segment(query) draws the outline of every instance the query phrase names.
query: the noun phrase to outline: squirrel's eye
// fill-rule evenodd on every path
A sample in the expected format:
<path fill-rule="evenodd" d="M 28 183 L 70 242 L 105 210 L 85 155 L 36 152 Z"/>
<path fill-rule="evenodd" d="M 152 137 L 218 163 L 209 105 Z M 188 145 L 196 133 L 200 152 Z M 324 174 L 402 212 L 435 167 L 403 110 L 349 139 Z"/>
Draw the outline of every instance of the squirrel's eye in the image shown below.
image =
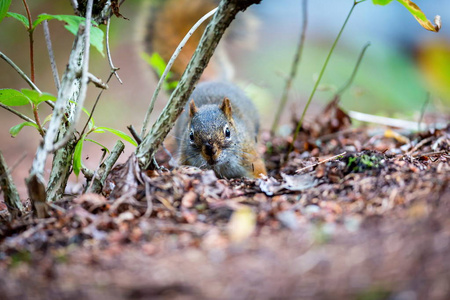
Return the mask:
<path fill-rule="evenodd" d="M 225 126 L 224 133 L 225 133 L 225 137 L 228 139 L 229 137 L 230 139 L 231 133 L 228 126 Z"/>
<path fill-rule="evenodd" d="M 194 142 L 194 134 L 193 130 L 191 130 L 189 136 L 191 142 Z"/>

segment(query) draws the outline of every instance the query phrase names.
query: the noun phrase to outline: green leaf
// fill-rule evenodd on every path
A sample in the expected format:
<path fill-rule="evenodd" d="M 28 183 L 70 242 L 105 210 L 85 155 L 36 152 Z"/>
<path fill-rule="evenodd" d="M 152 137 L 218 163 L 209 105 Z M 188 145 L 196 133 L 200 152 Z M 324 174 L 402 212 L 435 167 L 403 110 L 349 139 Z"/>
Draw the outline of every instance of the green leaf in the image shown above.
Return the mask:
<path fill-rule="evenodd" d="M 39 94 L 37 91 L 28 89 L 22 89 L 21 91 L 25 96 L 29 98 L 31 102 L 32 102 L 36 105 L 38 105 L 43 102 L 48 100 L 54 102 L 58 99 L 57 98 L 51 94 L 47 93 L 45 93 Z"/>
<path fill-rule="evenodd" d="M 158 78 L 162 76 L 167 66 L 167 64 L 164 60 L 159 54 L 155 52 L 151 55 L 148 54 L 144 52 L 145 53 L 141 53 L 141 58 L 145 60 L 152 68 L 157 74 Z M 178 84 L 178 81 L 172 81 L 173 73 L 169 72 L 167 75 L 166 79 L 163 86 L 164 90 L 169 91 L 174 90 Z"/>
<path fill-rule="evenodd" d="M 39 129 L 37 125 L 35 123 L 29 122 L 24 122 L 15 126 L 11 127 L 9 131 L 12 137 L 16 137 L 20 131 L 21 131 L 23 127 L 28 126 L 35 127 L 33 128 Z"/>
<path fill-rule="evenodd" d="M 100 132 L 104 130 L 116 135 L 117 136 L 128 142 L 137 147 L 137 143 L 128 135 L 121 131 L 114 129 L 106 127 L 98 127 L 94 132 L 100 133 Z"/>
<path fill-rule="evenodd" d="M 30 104 L 31 100 L 29 98 L 19 91 L 12 89 L 0 89 L 0 103 L 1 103 L 8 106 L 20 106 Z"/>
<path fill-rule="evenodd" d="M 11 0 L 0 0 L 0 22 L 4 19 L 9 9 L 11 2 Z"/>
<path fill-rule="evenodd" d="M 434 25 L 428 20 L 426 16 L 418 6 L 413 2 L 409 0 L 396 0 L 399 2 L 407 8 L 409 12 L 413 15 L 422 27 L 430 31 L 437 32 L 440 30 L 441 25 L 439 24 Z"/>
<path fill-rule="evenodd" d="M 6 17 L 11 17 L 21 22 L 26 28 L 28 31 L 29 25 L 28 18 L 23 15 L 17 13 L 11 12 L 7 12 L 6 15 Z"/>
<path fill-rule="evenodd" d="M 78 178 L 78 176 L 83 166 L 82 159 L 82 151 L 86 135 L 83 135 L 79 140 L 75 147 L 75 148 L 73 156 L 73 171 Z"/>
<path fill-rule="evenodd" d="M 437 32 L 440 30 L 441 26 L 440 21 L 439 22 L 435 20 L 436 24 L 437 25 L 435 25 L 428 20 L 426 16 L 422 11 L 413 1 L 409 0 L 396 0 L 399 2 L 408 9 L 408 10 L 416 19 L 422 27 L 430 31 Z M 377 5 L 386 5 L 392 2 L 394 0 L 372 0 L 373 3 Z"/>
<path fill-rule="evenodd" d="M 155 51 L 150 57 L 150 55 L 146 53 L 142 53 L 142 57 L 156 72 L 159 77 L 161 77 L 167 65 L 163 58 L 157 53 Z"/>
<path fill-rule="evenodd" d="M 58 15 L 41 14 L 37 18 L 33 23 L 33 31 L 38 25 L 45 20 L 49 20 L 54 19 L 65 22 L 66 23 L 65 28 L 70 32 L 75 35 L 77 34 L 79 27 L 80 23 L 85 23 L 85 19 L 86 18 L 72 15 Z M 93 26 L 91 26 L 90 39 L 90 44 L 94 47 L 104 56 L 103 47 L 104 32 L 100 28 L 96 27 L 98 25 L 93 21 Z"/>
<path fill-rule="evenodd" d="M 86 137 L 85 141 L 88 141 L 98 145 L 102 148 L 108 153 L 110 153 L 109 149 L 107 147 L 100 143 L 94 140 L 90 139 L 87 139 Z"/>
<path fill-rule="evenodd" d="M 164 90 L 174 90 L 177 86 L 178 85 L 179 81 L 172 81 L 174 82 L 166 83 L 164 88 L 166 89 Z"/>
<path fill-rule="evenodd" d="M 393 1 L 394 0 L 373 0 L 373 3 L 377 5 L 386 5 Z"/>

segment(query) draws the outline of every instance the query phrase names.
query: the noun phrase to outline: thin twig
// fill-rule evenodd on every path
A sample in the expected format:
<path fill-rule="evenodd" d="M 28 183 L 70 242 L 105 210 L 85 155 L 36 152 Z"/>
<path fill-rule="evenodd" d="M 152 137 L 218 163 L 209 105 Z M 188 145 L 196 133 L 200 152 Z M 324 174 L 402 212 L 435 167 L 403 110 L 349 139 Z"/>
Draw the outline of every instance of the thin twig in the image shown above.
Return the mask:
<path fill-rule="evenodd" d="M 30 118 L 15 110 L 1 103 L 0 102 L 0 107 L 1 107 L 9 111 L 17 116 L 22 119 L 28 122 L 32 123 L 36 125 L 36 122 Z"/>
<path fill-rule="evenodd" d="M 75 14 L 79 15 L 77 14 L 79 14 L 78 7 L 78 1 L 76 0 L 70 0 L 71 2 L 71 4 L 74 10 Z"/>
<path fill-rule="evenodd" d="M 302 126 L 305 115 L 319 85 L 324 74 L 326 68 L 333 52 L 345 28 L 347 23 L 351 16 L 356 5 L 364 1 L 364 0 L 357 2 L 355 0 L 341 28 L 329 52 L 322 68 L 311 93 L 309 98 L 303 111 L 300 119 L 295 130 L 292 142 L 289 147 L 289 151 L 287 152 L 287 156 L 293 149 L 294 143 Z"/>
<path fill-rule="evenodd" d="M 92 118 L 94 112 L 101 96 L 104 90 L 105 89 L 101 89 L 95 101 L 92 109 L 90 113 L 87 121 L 84 126 L 82 131 L 81 132 L 80 137 L 84 134 L 87 127 Z M 113 76 L 113 72 L 111 72 L 105 84 L 107 85 L 112 77 Z"/>
<path fill-rule="evenodd" d="M 44 35 L 46 43 L 50 61 L 53 76 L 55 84 L 57 91 L 60 89 L 60 83 L 59 76 L 55 59 L 52 47 L 52 44 L 47 20 L 44 20 L 42 24 L 43 24 Z"/>
<path fill-rule="evenodd" d="M 418 131 L 422 130 L 421 129 L 421 126 L 426 109 L 428 104 L 430 100 L 430 94 L 428 91 L 427 94 L 426 99 L 422 107 L 420 117 L 418 123 Z"/>
<path fill-rule="evenodd" d="M 162 75 L 152 96 L 151 102 L 144 118 L 143 125 L 141 131 L 141 137 L 145 137 L 146 132 L 150 116 L 153 110 L 157 97 L 162 86 L 165 81 L 168 74 L 175 60 L 189 39 L 192 35 L 202 23 L 216 12 L 218 8 L 215 8 L 203 16 L 189 31 L 180 43 L 174 52 L 165 69 Z"/>
<path fill-rule="evenodd" d="M 38 112 L 38 109 L 36 104 L 32 103 L 32 109 L 33 113 L 36 123 L 39 134 L 43 137 L 44 137 L 45 133 L 43 128 L 41 124 Z"/>
<path fill-rule="evenodd" d="M 312 167 L 315 167 L 319 165 L 335 159 L 346 154 L 346 152 L 343 152 L 343 153 L 333 156 L 329 158 L 316 163 L 297 170 L 296 172 L 297 174 Z"/>
<path fill-rule="evenodd" d="M 20 158 L 10 167 L 10 173 L 12 174 L 17 166 L 26 158 L 27 154 L 25 151 Z"/>
<path fill-rule="evenodd" d="M 138 133 L 137 134 L 135 127 L 134 129 L 133 125 L 129 125 L 128 127 L 127 125 L 127 128 L 130 132 L 134 139 L 138 145 L 142 142 L 142 140 Z"/>
<path fill-rule="evenodd" d="M 351 75 L 351 76 L 347 82 L 336 94 L 336 96 L 340 97 L 351 85 L 353 82 L 359 68 L 361 62 L 367 49 L 371 44 L 369 41 L 363 48 L 362 51 L 361 51 L 356 64 Z"/>
<path fill-rule="evenodd" d="M 40 94 L 42 94 L 42 92 L 40 90 L 30 79 L 12 60 L 3 53 L 0 50 L 0 58 L 1 58 L 7 62 L 21 77 L 25 80 L 32 89 L 36 91 Z M 44 101 L 52 108 L 54 108 L 54 103 L 48 100 L 49 101 Z"/>
<path fill-rule="evenodd" d="M 10 59 L 5 54 L 0 51 L 0 57 L 7 62 L 10 66 L 14 68 L 17 73 L 27 82 L 32 89 L 36 91 L 40 94 L 42 94 L 42 92 L 40 90 L 20 68 Z"/>
<path fill-rule="evenodd" d="M 413 155 L 413 157 L 417 157 L 430 156 L 443 155 L 444 153 L 444 155 L 448 154 L 448 151 L 442 150 L 443 151 L 428 152 L 424 153 L 420 153 Z"/>
<path fill-rule="evenodd" d="M 113 71 L 113 73 L 121 85 L 123 83 L 117 72 L 118 69 L 119 71 L 119 68 L 116 68 L 113 63 L 111 55 L 109 41 L 110 23 L 111 18 L 108 18 L 107 22 L 106 37 L 106 49 L 108 61 L 112 71 Z"/>
<path fill-rule="evenodd" d="M 88 73 L 88 81 L 93 83 L 97 88 L 106 89 L 108 89 L 108 85 L 107 84 L 102 82 L 101 79 L 90 73 Z"/>
<path fill-rule="evenodd" d="M 398 119 L 373 115 L 354 111 L 349 111 L 348 114 L 351 118 L 359 121 L 379 124 L 388 126 L 393 127 L 401 128 L 411 130 L 417 130 L 418 123 L 417 122 Z"/>
<path fill-rule="evenodd" d="M 281 115 L 284 110 L 292 84 L 294 78 L 295 78 L 303 51 L 308 21 L 307 16 L 307 0 L 303 0 L 302 12 L 303 14 L 303 21 L 301 33 L 298 46 L 294 58 L 293 62 L 291 66 L 291 71 L 289 77 L 286 81 L 285 87 L 280 101 L 280 105 L 278 106 L 278 110 L 272 125 L 271 133 L 274 134 L 276 133 Z"/>
<path fill-rule="evenodd" d="M 431 136 L 422 140 L 418 143 L 409 151 L 404 155 L 410 155 L 417 151 L 419 149 L 426 144 L 430 142 L 436 137 L 433 136 Z"/>
<path fill-rule="evenodd" d="M 30 56 L 31 79 L 32 82 L 35 82 L 35 78 L 34 61 L 34 51 L 33 30 L 32 25 L 33 27 L 32 21 L 31 14 L 27 3 L 26 0 L 23 0 L 24 7 L 25 7 L 28 20 L 29 24 L 28 29 L 29 38 Z"/>

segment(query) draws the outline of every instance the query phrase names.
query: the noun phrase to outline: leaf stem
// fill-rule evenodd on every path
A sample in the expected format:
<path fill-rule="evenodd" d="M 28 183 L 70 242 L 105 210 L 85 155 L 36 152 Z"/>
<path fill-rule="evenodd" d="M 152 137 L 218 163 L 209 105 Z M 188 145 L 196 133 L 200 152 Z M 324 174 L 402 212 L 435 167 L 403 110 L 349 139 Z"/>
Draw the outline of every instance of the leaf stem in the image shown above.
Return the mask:
<path fill-rule="evenodd" d="M 41 136 L 44 137 L 45 133 L 42 127 L 38 113 L 38 111 L 37 104 L 36 106 L 33 102 L 32 106 L 33 114 L 36 121 L 36 125 L 38 126 L 38 130 Z"/>
<path fill-rule="evenodd" d="M 30 56 L 31 79 L 31 80 L 34 84 L 35 80 L 35 76 L 34 61 L 34 48 L 33 43 L 34 45 L 33 32 L 33 28 L 31 14 L 27 3 L 26 0 L 23 0 L 24 7 L 25 7 L 29 24 L 28 29 L 29 38 Z"/>
<path fill-rule="evenodd" d="M 326 68 L 333 52 L 344 30 L 347 23 L 351 16 L 356 5 L 366 0 L 362 0 L 360 1 L 354 1 L 354 2 L 341 28 L 330 50 L 323 66 L 321 70 L 318 78 L 314 86 L 309 98 L 303 111 L 300 119 L 298 123 L 291 143 L 288 150 L 287 155 L 293 151 L 294 143 L 302 126 L 305 115 L 319 85 L 324 74 Z"/>

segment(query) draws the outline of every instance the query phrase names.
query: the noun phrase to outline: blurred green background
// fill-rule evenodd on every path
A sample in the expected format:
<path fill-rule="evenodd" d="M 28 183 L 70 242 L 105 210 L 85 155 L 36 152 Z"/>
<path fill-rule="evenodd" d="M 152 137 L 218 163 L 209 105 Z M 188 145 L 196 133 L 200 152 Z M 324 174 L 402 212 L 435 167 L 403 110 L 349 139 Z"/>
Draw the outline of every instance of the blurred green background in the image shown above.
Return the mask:
<path fill-rule="evenodd" d="M 431 21 L 435 15 L 441 15 L 443 24 L 441 32 L 431 33 L 422 28 L 405 8 L 395 1 L 387 6 L 374 6 L 370 0 L 359 4 L 353 14 L 331 60 L 312 105 L 309 117 L 313 117 L 320 109 L 349 78 L 363 44 L 371 42 L 353 86 L 342 97 L 342 105 L 345 109 L 417 120 L 429 90 L 432 100 L 428 109 L 447 113 L 450 99 L 450 31 L 447 25 L 450 21 L 450 0 L 421 1 L 417 3 Z M 251 38 L 256 41 L 252 48 L 238 47 L 229 50 L 236 69 L 236 79 L 243 87 L 256 92 L 258 104 L 261 109 L 264 127 L 269 128 L 297 46 L 301 28 L 301 0 L 287 0 L 277 1 L 263 0 L 261 4 L 253 7 L 248 11 L 256 17 L 260 25 L 258 30 Z M 143 49 L 140 39 L 143 35 L 145 24 L 141 1 L 124 1 L 120 11 L 128 20 L 114 18 L 111 27 L 111 47 L 113 60 L 123 81 L 122 86 L 113 77 L 107 90 L 103 95 L 94 116 L 97 125 L 111 127 L 127 132 L 126 126 L 131 124 L 139 129 L 156 83 L 154 76 L 140 56 Z M 329 50 L 354 1 L 321 0 L 309 1 L 308 26 L 305 48 L 296 80 L 293 85 L 283 123 L 288 123 L 293 112 L 300 115 Z M 9 135 L 8 129 L 22 121 L 5 110 L 0 110 L 0 148 L 10 165 L 14 164 L 24 152 L 25 159 L 13 174 L 20 186 L 26 176 L 35 150 L 40 140 L 36 130 L 27 127 L 13 140 Z M 12 18 L 5 18 L 0 25 L 0 50 L 8 56 L 29 74 L 28 35 L 23 26 Z M 36 83 L 43 91 L 56 94 L 41 25 L 35 32 Z M 73 35 L 67 32 L 60 21 L 49 21 L 50 29 L 60 77 L 64 71 L 73 41 Z M 33 19 L 42 13 L 57 14 L 73 14 L 70 1 L 30 0 L 29 3 Z M 25 82 L 4 61 L 0 61 L 0 88 L 28 88 Z M 106 81 L 110 71 L 107 60 L 93 49 L 90 61 L 90 72 Z M 97 146 L 87 143 L 83 153 L 84 163 L 91 168 L 96 168 L 101 151 Z M 112 148 L 116 137 L 108 134 L 98 134 L 90 137 Z M 85 107 L 90 110 L 98 93 L 91 85 Z M 26 14 L 21 1 L 13 1 L 11 11 Z M 166 95 L 160 96 L 152 121 L 165 104 Z M 127 145 L 123 162 L 134 149 L 131 145 Z M 41 114 L 42 119 L 51 112 L 43 104 Z M 26 108 L 17 108 L 25 112 Z"/>

